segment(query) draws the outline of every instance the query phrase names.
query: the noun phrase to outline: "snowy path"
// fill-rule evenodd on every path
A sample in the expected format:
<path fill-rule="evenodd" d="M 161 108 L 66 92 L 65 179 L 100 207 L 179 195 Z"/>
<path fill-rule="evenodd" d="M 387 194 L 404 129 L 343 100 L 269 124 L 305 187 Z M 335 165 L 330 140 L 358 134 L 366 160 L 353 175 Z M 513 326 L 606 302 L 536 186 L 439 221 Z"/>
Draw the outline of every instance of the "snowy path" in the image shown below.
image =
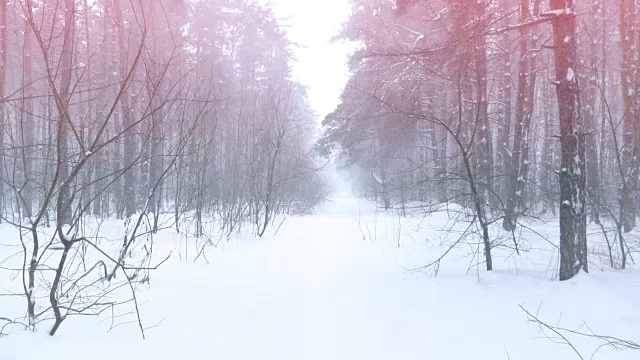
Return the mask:
<path fill-rule="evenodd" d="M 372 205 L 346 195 L 339 195 L 316 215 L 286 220 L 277 234 L 260 239 L 249 237 L 233 240 L 222 249 L 212 249 L 208 256 L 210 264 L 174 261 L 152 274 L 152 288 L 140 292 L 143 320 L 146 326 L 160 324 L 147 330 L 148 341 L 141 342 L 135 324 L 120 326 L 105 336 L 110 320 L 108 315 L 97 326 L 95 318 L 71 318 L 54 339 L 43 335 L 18 334 L 0 341 L 0 360 L 41 359 L 45 350 L 50 360 L 97 359 L 152 359 L 156 360 L 191 359 L 308 359 L 312 360 L 401 359 L 467 360 L 472 359 L 571 359 L 571 349 L 541 338 L 534 326 L 528 326 L 518 304 L 534 310 L 543 304 L 554 321 L 562 314 L 564 323 L 578 324 L 587 317 L 590 325 L 624 337 L 632 336 L 640 321 L 634 295 L 622 290 L 626 286 L 640 288 L 640 278 L 634 274 L 615 274 L 605 281 L 595 276 L 574 284 L 562 284 L 534 277 L 499 271 L 483 275 L 481 281 L 473 275 L 465 276 L 466 258 L 454 276 L 445 274 L 435 278 L 408 272 L 399 265 L 399 259 L 414 256 L 424 260 L 425 253 L 416 253 L 421 247 L 396 249 L 391 231 L 381 226 L 377 235 L 381 240 L 373 245 L 364 241 L 359 216 L 373 214 Z M 603 352 L 603 359 L 633 359 L 636 354 L 628 352 L 609 357 Z M 615 312 L 594 313 L 592 309 L 603 306 Z M 596 297 L 578 304 L 575 298 L 587 298 L 596 293 Z"/>
<path fill-rule="evenodd" d="M 389 345 L 402 336 L 404 340 L 426 345 L 428 341 L 418 339 L 419 332 L 410 334 L 411 324 L 421 320 L 409 311 L 416 300 L 402 297 L 408 293 L 396 287 L 403 283 L 404 272 L 362 241 L 362 235 L 353 213 L 360 202 L 343 197 L 309 221 L 288 220 L 280 231 L 279 237 L 263 244 L 253 244 L 250 253 L 245 249 L 239 250 L 237 257 L 226 253 L 209 260 L 226 273 L 224 280 L 211 286 L 206 285 L 208 275 L 203 278 L 196 297 L 205 300 L 204 304 L 192 308 L 194 312 L 177 327 L 182 327 L 183 341 L 196 346 L 215 343 L 209 351 L 241 359 L 354 359 L 391 358 L 402 353 L 403 349 Z M 206 302 L 215 303 L 213 307 L 205 310 L 200 316 L 204 325 L 223 321 L 227 326 L 214 326 L 211 331 L 194 335 L 189 332 L 190 318 L 198 317 L 199 310 L 207 307 Z M 168 306 L 187 299 L 181 296 L 174 298 L 166 297 Z M 182 281 L 178 279 L 172 288 L 180 288 Z M 193 291 L 192 287 L 186 288 L 178 293 Z M 413 346 L 404 350 L 416 352 Z M 190 307 L 186 303 L 181 308 Z"/>

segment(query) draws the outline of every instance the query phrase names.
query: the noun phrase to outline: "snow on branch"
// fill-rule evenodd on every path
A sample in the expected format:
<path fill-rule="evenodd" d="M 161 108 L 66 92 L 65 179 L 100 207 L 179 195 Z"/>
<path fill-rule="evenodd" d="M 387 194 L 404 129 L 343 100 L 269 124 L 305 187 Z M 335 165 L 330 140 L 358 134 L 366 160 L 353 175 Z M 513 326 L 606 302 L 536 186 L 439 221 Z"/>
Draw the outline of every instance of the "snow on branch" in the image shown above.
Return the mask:
<path fill-rule="evenodd" d="M 375 169 L 372 169 L 372 175 L 377 183 L 380 185 L 384 184 L 384 181 L 378 177 L 376 173 L 375 174 Z"/>
<path fill-rule="evenodd" d="M 570 15 L 573 13 L 571 9 L 571 8 L 566 7 L 563 9 L 558 9 L 550 10 L 546 12 L 540 14 L 541 17 L 555 17 L 565 15 Z"/>

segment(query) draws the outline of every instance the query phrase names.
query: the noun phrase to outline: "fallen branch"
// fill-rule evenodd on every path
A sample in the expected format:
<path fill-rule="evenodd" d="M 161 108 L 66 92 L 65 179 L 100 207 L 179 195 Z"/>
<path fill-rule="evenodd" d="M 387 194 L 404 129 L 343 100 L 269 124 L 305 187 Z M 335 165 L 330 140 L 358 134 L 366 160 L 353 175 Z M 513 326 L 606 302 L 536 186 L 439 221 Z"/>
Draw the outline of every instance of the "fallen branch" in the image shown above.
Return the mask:
<path fill-rule="evenodd" d="M 551 331 L 555 334 L 567 345 L 571 347 L 574 352 L 580 359 L 585 360 L 578 350 L 569 340 L 564 334 L 568 334 L 600 340 L 602 342 L 598 347 L 598 349 L 605 347 L 609 347 L 617 351 L 630 350 L 640 351 L 640 344 L 632 341 L 626 340 L 611 336 L 603 335 L 598 335 L 589 329 L 590 333 L 586 333 L 561 327 L 550 325 L 541 320 L 536 316 L 527 311 L 523 306 L 519 306 L 522 311 L 526 313 L 529 321 L 537 324 L 544 331 L 544 329 Z"/>

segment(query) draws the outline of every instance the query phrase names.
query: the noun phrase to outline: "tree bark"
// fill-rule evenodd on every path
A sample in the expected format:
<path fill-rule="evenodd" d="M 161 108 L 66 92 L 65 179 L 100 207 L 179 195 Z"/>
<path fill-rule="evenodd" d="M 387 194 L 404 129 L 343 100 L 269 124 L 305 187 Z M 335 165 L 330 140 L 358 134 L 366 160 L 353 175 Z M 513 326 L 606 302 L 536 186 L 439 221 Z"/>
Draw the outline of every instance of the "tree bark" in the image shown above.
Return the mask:
<path fill-rule="evenodd" d="M 512 75 L 511 52 L 509 51 L 511 39 L 508 31 L 504 35 L 503 48 L 504 68 L 502 76 L 502 87 L 501 92 L 503 104 L 502 118 L 498 127 L 498 137 L 497 168 L 501 177 L 499 182 L 501 187 L 498 192 L 503 199 L 506 199 L 508 195 L 508 186 L 510 179 L 508 171 L 511 155 L 509 143 L 512 125 Z"/>
<path fill-rule="evenodd" d="M 599 41 L 605 40 L 593 38 L 596 35 L 592 35 L 588 38 L 584 40 L 588 45 L 583 48 L 589 52 L 590 56 L 584 56 L 586 61 L 584 65 L 585 73 L 586 88 L 583 94 L 582 118 L 584 123 L 586 154 L 586 165 L 587 187 L 586 191 L 590 199 L 590 217 L 594 222 L 599 222 L 600 190 L 600 176 L 598 150 L 598 131 L 599 127 L 596 120 L 596 104 L 598 103 L 599 93 L 598 85 L 599 71 L 598 67 L 601 60 L 595 55 L 599 53 Z M 588 34 L 598 34 L 595 28 L 598 23 L 593 23 L 594 29 L 586 32 Z M 593 13 L 597 12 L 596 8 Z"/>
<path fill-rule="evenodd" d="M 551 9 L 556 12 L 551 14 L 553 27 L 555 70 L 556 79 L 555 81 L 559 112 L 561 151 L 561 168 L 559 172 L 560 192 L 560 260 L 559 277 L 561 281 L 570 279 L 581 270 L 588 272 L 587 254 L 585 206 L 585 174 L 584 151 L 584 135 L 579 112 L 580 94 L 577 75 L 576 32 L 575 15 L 573 0 L 550 0 Z"/>
<path fill-rule="evenodd" d="M 7 6 L 7 0 L 0 0 L 0 99 L 5 99 L 5 88 L 6 80 L 7 60 L 8 38 L 8 33 L 7 29 L 8 25 Z M 0 224 L 4 216 L 5 204 L 4 176 L 5 160 L 4 150 L 0 154 Z M 5 128 L 7 123 L 6 118 L 6 105 L 4 100 L 0 100 L 0 148 L 5 149 L 4 136 Z"/>
<path fill-rule="evenodd" d="M 131 217 L 136 211 L 135 174 L 133 169 L 134 165 L 136 148 L 133 125 L 131 101 L 129 89 L 125 87 L 120 101 L 121 107 L 122 129 L 125 131 L 124 136 L 124 142 L 123 165 L 124 172 L 123 176 L 124 180 L 123 196 L 124 206 L 124 214 L 126 218 Z M 127 43 L 124 32 L 125 27 L 121 0 L 113 0 L 113 9 L 115 20 L 115 30 L 117 35 L 119 59 L 118 74 L 122 86 L 124 87 L 128 70 L 128 62 Z"/>
<path fill-rule="evenodd" d="M 487 58 L 487 41 L 485 36 L 479 34 L 473 44 L 474 63 L 476 75 L 477 94 L 475 121 L 474 125 L 476 130 L 474 134 L 478 151 L 477 166 L 477 177 L 480 200 L 486 204 L 491 203 L 493 190 L 493 173 L 494 167 L 493 144 L 491 126 L 488 113 L 488 81 Z M 481 32 L 485 30 L 486 16 L 485 12 L 488 5 L 483 1 L 478 1 L 474 6 L 474 20 L 478 22 L 475 30 Z"/>
<path fill-rule="evenodd" d="M 630 232 L 636 225 L 637 212 L 636 208 L 635 193 L 638 183 L 638 175 L 640 163 L 640 128 L 638 124 L 640 113 L 640 101 L 637 93 L 640 82 L 640 70 L 637 65 L 640 60 L 636 53 L 639 47 L 636 42 L 640 42 L 640 31 L 637 22 L 637 8 L 634 0 L 620 0 L 620 35 L 622 56 L 621 79 L 623 106 L 623 141 L 622 156 L 626 171 L 626 185 L 621 192 L 622 211 L 621 218 L 625 232 Z"/>
<path fill-rule="evenodd" d="M 33 196 L 33 165 L 32 147 L 34 143 L 34 117 L 32 93 L 33 73 L 32 40 L 33 31 L 30 24 L 25 20 L 24 38 L 23 47 L 23 72 L 22 107 L 20 127 L 21 141 L 21 153 L 23 173 L 23 187 L 18 200 L 21 204 L 23 218 L 27 218 L 32 216 Z"/>
<path fill-rule="evenodd" d="M 162 111 L 159 107 L 158 100 L 158 94 L 160 82 L 160 73 L 159 64 L 161 51 L 159 47 L 161 43 L 157 40 L 161 35 L 161 28 L 158 23 L 162 17 L 159 13 L 156 13 L 155 8 L 152 8 L 151 13 L 152 44 L 150 73 L 150 83 L 148 86 L 149 100 L 152 106 L 150 133 L 149 175 L 147 192 L 152 194 L 149 200 L 150 204 L 150 208 L 153 213 L 153 218 L 152 231 L 157 233 L 162 200 L 162 184 L 156 187 L 156 183 L 161 182 L 162 165 Z M 155 186 L 158 191 L 150 192 Z"/>
<path fill-rule="evenodd" d="M 59 94 L 60 104 L 58 105 L 59 139 L 57 143 L 59 174 L 58 182 L 61 184 L 65 183 L 69 177 L 69 171 L 70 171 L 68 159 L 69 155 L 68 142 L 68 133 L 71 123 L 70 109 L 71 89 L 71 82 L 73 62 L 75 23 L 75 0 L 66 0 L 64 3 L 64 22 L 63 39 L 61 59 L 61 78 Z M 71 224 L 71 200 L 68 186 L 61 186 L 60 190 L 61 192 L 60 196 L 65 200 L 61 202 L 64 206 L 56 210 L 61 214 L 57 218 L 64 224 Z"/>
<path fill-rule="evenodd" d="M 523 208 L 525 184 L 527 173 L 528 151 L 528 140 L 533 109 L 533 97 L 535 93 L 535 75 L 529 75 L 531 67 L 531 55 L 529 54 L 530 30 L 521 26 L 519 44 L 519 65 L 516 106 L 516 112 L 513 137 L 514 141 L 511 154 L 510 162 L 508 162 L 508 187 L 506 203 L 505 216 L 503 223 L 503 228 L 508 231 L 513 231 L 516 227 L 518 207 Z M 520 19 L 521 23 L 529 22 L 530 16 L 529 8 L 531 0 L 521 0 L 520 9 Z"/>

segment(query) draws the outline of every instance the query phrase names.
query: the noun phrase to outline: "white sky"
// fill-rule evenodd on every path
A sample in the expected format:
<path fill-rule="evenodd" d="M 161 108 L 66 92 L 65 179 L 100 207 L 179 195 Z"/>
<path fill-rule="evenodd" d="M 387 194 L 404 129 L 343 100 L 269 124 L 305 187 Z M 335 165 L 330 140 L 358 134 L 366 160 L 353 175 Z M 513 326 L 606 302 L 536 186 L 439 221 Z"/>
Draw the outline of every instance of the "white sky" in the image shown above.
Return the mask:
<path fill-rule="evenodd" d="M 314 109 L 321 118 L 333 111 L 339 102 L 339 97 L 348 77 L 347 60 L 353 46 L 340 42 L 331 42 L 332 38 L 339 33 L 342 23 L 347 20 L 350 12 L 349 0 L 273 0 L 277 16 L 282 19 L 283 24 L 289 25 L 287 28 L 290 40 L 299 44 L 295 51 L 296 61 L 293 65 L 293 76 L 304 85 L 309 87 L 309 99 Z"/>

